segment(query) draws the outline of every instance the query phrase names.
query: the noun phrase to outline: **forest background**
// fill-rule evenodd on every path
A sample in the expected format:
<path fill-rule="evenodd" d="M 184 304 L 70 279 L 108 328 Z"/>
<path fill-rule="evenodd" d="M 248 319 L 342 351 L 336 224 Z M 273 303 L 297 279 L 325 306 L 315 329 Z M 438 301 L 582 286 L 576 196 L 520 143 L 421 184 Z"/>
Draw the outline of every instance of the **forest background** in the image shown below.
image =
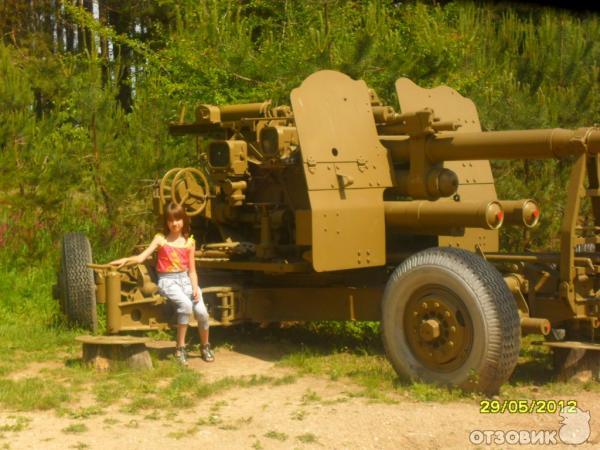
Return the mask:
<path fill-rule="evenodd" d="M 393 85 L 397 77 L 408 77 L 425 88 L 445 83 L 476 102 L 484 130 L 591 126 L 600 121 L 599 81 L 600 29 L 597 12 L 553 9 L 536 5 L 446 2 L 251 0 L 0 0 L 0 258 L 0 338 L 19 340 L 25 320 L 45 329 L 63 321 L 50 294 L 55 278 L 61 235 L 77 229 L 89 235 L 97 262 L 131 253 L 133 245 L 146 242 L 153 234 L 151 195 L 153 183 L 171 167 L 197 165 L 196 147 L 191 139 L 171 137 L 167 132 L 167 122 L 176 120 L 183 105 L 191 112 L 196 103 L 254 102 L 270 98 L 281 104 L 289 104 L 289 91 L 315 70 L 334 69 L 367 82 L 388 105 L 397 106 Z M 557 235 L 570 163 L 566 161 L 513 161 L 492 163 L 500 199 L 536 198 L 542 206 L 542 226 L 527 239 L 532 248 L 552 248 Z M 506 249 L 522 250 L 522 232 L 514 231 L 501 237 Z"/>

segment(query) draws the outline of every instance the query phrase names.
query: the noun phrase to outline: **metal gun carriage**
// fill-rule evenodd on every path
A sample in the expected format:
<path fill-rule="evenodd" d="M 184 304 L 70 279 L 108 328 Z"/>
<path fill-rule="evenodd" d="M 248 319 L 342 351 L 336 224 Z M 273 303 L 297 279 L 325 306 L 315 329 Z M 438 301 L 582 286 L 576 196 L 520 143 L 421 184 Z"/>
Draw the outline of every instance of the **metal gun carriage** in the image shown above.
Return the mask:
<path fill-rule="evenodd" d="M 403 78 L 395 82 L 401 113 L 384 104 L 364 82 L 333 71 L 317 71 L 291 92 L 291 106 L 272 106 L 270 102 L 223 106 L 201 105 L 195 109 L 195 122 L 170 124 L 171 134 L 197 136 L 203 150 L 197 167 L 173 168 L 157 183 L 152 201 L 158 219 L 167 201 L 183 204 L 191 218 L 193 233 L 203 245 L 196 253 L 196 263 L 213 322 L 226 326 L 248 321 L 381 320 L 382 338 L 390 362 L 401 376 L 492 393 L 511 376 L 517 361 L 522 333 L 538 333 L 556 339 L 564 349 L 595 349 L 600 315 L 599 267 L 600 193 L 599 174 L 600 130 L 596 128 L 482 132 L 474 103 L 446 86 L 426 90 Z M 170 310 L 155 285 L 152 261 L 120 270 L 91 263 L 89 244 L 82 235 L 65 235 L 58 294 L 71 319 L 95 329 L 95 303 L 106 303 L 108 334 L 168 327 Z M 497 200 L 489 159 L 574 158 L 560 234 L 561 252 L 514 254 L 499 251 L 498 229 L 503 226 L 535 227 L 539 222 L 539 207 L 533 199 Z M 590 197 L 593 225 L 585 228 L 578 225 L 582 197 Z M 581 243 L 590 251 L 580 252 Z"/>

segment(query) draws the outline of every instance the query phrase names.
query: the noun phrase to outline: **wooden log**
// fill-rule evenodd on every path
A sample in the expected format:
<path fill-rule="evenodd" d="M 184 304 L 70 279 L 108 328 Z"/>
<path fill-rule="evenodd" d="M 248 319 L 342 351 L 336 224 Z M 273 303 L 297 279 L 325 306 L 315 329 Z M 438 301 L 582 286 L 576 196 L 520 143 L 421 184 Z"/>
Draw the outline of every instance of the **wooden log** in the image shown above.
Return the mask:
<path fill-rule="evenodd" d="M 112 370 L 124 368 L 129 368 L 141 370 L 146 369 L 150 369 L 153 367 L 151 358 L 145 343 L 150 339 L 130 336 L 79 336 L 75 339 L 82 343 L 82 358 L 85 363 L 100 371 Z"/>

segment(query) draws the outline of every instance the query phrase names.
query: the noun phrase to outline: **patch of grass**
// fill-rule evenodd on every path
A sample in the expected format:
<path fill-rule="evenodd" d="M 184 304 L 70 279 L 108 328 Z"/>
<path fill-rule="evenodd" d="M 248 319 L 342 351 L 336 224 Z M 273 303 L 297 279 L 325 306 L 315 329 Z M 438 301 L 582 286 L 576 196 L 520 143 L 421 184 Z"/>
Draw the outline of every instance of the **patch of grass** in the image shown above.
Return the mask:
<path fill-rule="evenodd" d="M 72 410 L 74 409 L 67 409 L 63 412 L 67 415 L 72 419 L 86 419 L 90 417 L 95 415 L 99 415 L 104 413 L 103 409 L 100 406 L 95 405 L 87 407 L 82 407 L 78 409 Z"/>
<path fill-rule="evenodd" d="M 451 389 L 424 383 L 419 383 L 415 382 L 407 386 L 406 390 L 415 400 L 427 402 L 433 401 L 440 402 L 448 402 L 473 397 L 473 395 L 464 392 L 458 389 Z"/>
<path fill-rule="evenodd" d="M 64 385 L 56 383 L 37 377 L 14 380 L 0 379 L 0 404 L 8 408 L 24 411 L 39 410 L 45 410 L 60 407 L 63 403 L 68 402 L 71 398 L 67 389 Z"/>
<path fill-rule="evenodd" d="M 124 425 L 127 427 L 130 428 L 139 428 L 139 423 L 136 419 L 132 419 Z"/>
<path fill-rule="evenodd" d="M 318 441 L 317 436 L 311 433 L 305 433 L 300 435 L 296 436 L 296 439 L 301 442 L 306 444 L 317 443 Z"/>
<path fill-rule="evenodd" d="M 242 426 L 247 425 L 251 423 L 253 419 L 250 415 L 249 417 L 242 417 L 237 419 L 233 422 L 220 425 L 218 428 L 224 430 L 237 430 L 241 428 Z"/>
<path fill-rule="evenodd" d="M 92 389 L 95 395 L 97 401 L 103 404 L 110 404 L 116 401 L 116 399 L 120 398 L 120 394 L 122 388 L 120 384 L 112 380 L 99 380 L 99 382 L 94 385 Z"/>
<path fill-rule="evenodd" d="M 5 424 L 0 427 L 0 432 L 8 432 L 6 431 L 14 432 L 18 432 L 27 429 L 31 420 L 30 418 L 19 416 L 8 416 L 9 419 L 13 419 L 15 423 L 9 424 Z"/>
<path fill-rule="evenodd" d="M 300 421 L 304 420 L 307 414 L 306 411 L 302 410 L 297 410 L 299 411 L 294 411 L 291 415 L 291 419 Z"/>
<path fill-rule="evenodd" d="M 321 397 L 314 391 L 311 389 L 307 389 L 307 391 L 303 394 L 302 399 L 302 403 L 305 404 L 312 402 L 316 402 L 321 401 Z"/>
<path fill-rule="evenodd" d="M 261 441 L 257 440 L 252 444 L 252 448 L 256 450 L 262 450 L 264 448 L 260 442 Z"/>
<path fill-rule="evenodd" d="M 254 375 L 246 377 L 227 377 L 211 382 L 204 382 L 197 372 L 186 370 L 176 375 L 165 388 L 158 390 L 156 400 L 152 407 L 185 408 L 191 407 L 195 405 L 199 399 L 203 399 L 232 388 L 248 388 L 268 384 L 287 384 L 295 381 L 296 377 L 291 377 L 287 376 L 278 378 L 277 377 L 259 376 Z M 220 408 L 225 403 L 217 403 L 215 408 Z"/>
<path fill-rule="evenodd" d="M 155 397 L 151 396 L 140 396 L 134 398 L 127 404 L 120 408 L 120 411 L 125 413 L 132 414 L 138 413 L 141 410 L 156 409 L 161 407 L 164 403 L 159 399 Z"/>
<path fill-rule="evenodd" d="M 208 418 L 201 417 L 196 421 L 196 425 L 203 426 L 207 425 L 212 426 L 219 425 L 223 422 L 220 415 L 218 414 L 213 413 L 208 416 Z"/>
<path fill-rule="evenodd" d="M 349 393 L 347 396 L 342 396 L 337 398 L 324 400 L 323 399 L 322 404 L 326 405 L 330 405 L 348 402 L 351 396 Z"/>
<path fill-rule="evenodd" d="M 251 423 L 252 423 L 253 419 L 252 415 L 247 417 L 242 417 L 236 420 L 236 423 L 247 425 Z"/>
<path fill-rule="evenodd" d="M 311 374 L 326 375 L 332 380 L 336 380 L 342 377 L 349 377 L 360 384 L 367 385 L 376 384 L 389 387 L 393 387 L 393 380 L 398 377 L 383 355 L 360 355 L 344 352 L 328 353 L 306 349 L 297 352 L 291 353 L 280 360 L 280 365 L 297 369 L 304 374 Z"/>
<path fill-rule="evenodd" d="M 80 347 L 73 338 L 82 331 L 68 329 L 59 308 L 58 302 L 51 298 L 51 286 L 57 281 L 53 263 L 48 260 L 42 261 L 36 265 L 28 264 L 17 269 L 12 261 L 1 258 L 0 263 L 0 317 L 2 317 L 2 327 L 0 331 L 0 346 L 3 350 L 3 373 L 23 367 L 31 362 L 51 360 L 56 358 L 57 353 L 67 352 L 71 349 Z M 10 360 L 10 365 L 5 363 Z"/>
<path fill-rule="evenodd" d="M 72 448 L 81 450 L 85 449 L 90 448 L 88 444 L 81 442 L 79 442 L 69 448 Z"/>
<path fill-rule="evenodd" d="M 159 341 L 172 340 L 172 333 L 168 331 L 164 330 L 152 330 L 147 333 L 147 336 L 151 338 L 152 340 Z"/>
<path fill-rule="evenodd" d="M 201 383 L 201 376 L 197 373 L 188 369 L 177 374 L 171 381 L 167 389 L 174 392 L 189 391 L 196 389 Z"/>
<path fill-rule="evenodd" d="M 402 382 L 397 375 L 387 360 L 383 355 L 359 354 L 345 352 L 325 353 L 305 349 L 299 352 L 291 353 L 281 360 L 280 365 L 296 368 L 303 374 L 325 375 L 334 380 L 342 378 L 347 378 L 359 385 L 363 389 L 350 393 L 352 397 L 365 397 L 377 402 L 394 403 L 397 401 L 390 394 L 406 393 L 418 401 L 450 401 L 469 397 L 470 395 L 458 390 L 450 390 L 434 386 L 417 383 Z"/>
<path fill-rule="evenodd" d="M 220 400 L 216 402 L 210 407 L 210 412 L 212 412 L 214 413 L 219 411 L 222 407 L 227 405 L 228 404 L 227 401 L 221 400 Z"/>
<path fill-rule="evenodd" d="M 510 385 L 516 385 L 529 384 L 533 383 L 546 385 L 552 382 L 553 367 L 552 360 L 552 353 L 549 347 L 542 345 L 534 345 L 533 342 L 539 341 L 543 340 L 542 336 L 534 335 L 528 335 L 522 339 L 520 355 L 518 360 L 518 364 L 511 378 Z"/>
<path fill-rule="evenodd" d="M 265 437 L 283 442 L 287 440 L 288 439 L 288 435 L 286 433 L 274 431 L 275 430 L 272 430 L 264 434 L 264 438 Z"/>
<path fill-rule="evenodd" d="M 245 324 L 234 331 L 220 330 L 214 331 L 226 337 L 225 341 L 234 346 L 238 343 L 242 344 L 250 338 L 265 342 L 276 342 L 280 344 L 289 344 L 293 346 L 300 344 L 316 347 L 329 351 L 341 351 L 352 348 L 358 351 L 373 352 L 382 352 L 382 347 L 378 322 L 327 321 L 314 321 L 283 327 L 270 327 L 262 328 L 254 324 Z"/>
<path fill-rule="evenodd" d="M 62 429 L 61 431 L 68 434 L 75 434 L 82 433 L 88 431 L 88 430 L 87 426 L 83 423 L 74 423 Z"/>
<path fill-rule="evenodd" d="M 163 419 L 167 421 L 168 422 L 173 422 L 177 420 L 178 420 L 179 413 L 183 411 L 170 409 L 166 410 Z"/>
<path fill-rule="evenodd" d="M 184 406 L 191 406 L 191 399 L 185 400 L 183 393 L 187 389 L 193 389 L 201 383 L 201 376 L 189 370 L 180 368 L 165 361 L 158 361 L 155 369 L 143 372 L 126 370 L 98 375 L 91 388 L 98 402 L 104 405 L 108 405 L 125 400 L 127 404 L 121 409 L 125 412 L 133 413 L 146 409 L 158 409 L 167 408 L 181 400 Z"/>
<path fill-rule="evenodd" d="M 293 375 L 289 374 L 279 378 L 275 378 L 271 383 L 273 386 L 277 386 L 293 384 L 294 383 L 298 380 L 298 376 L 297 375 Z"/>
<path fill-rule="evenodd" d="M 236 381 L 240 387 L 246 387 L 246 388 L 264 385 L 268 384 L 276 386 L 283 385 L 291 384 L 297 381 L 297 376 L 293 375 L 287 375 L 280 377 L 274 377 L 262 375 L 257 376 L 253 374 L 249 376 L 243 377 L 238 377 L 231 380 Z"/>
<path fill-rule="evenodd" d="M 0 377 L 3 377 L 9 374 L 14 371 L 18 370 L 18 368 L 17 364 L 13 364 L 11 365 L 0 365 Z M 24 367 L 24 364 L 21 364 L 22 367 Z"/>
<path fill-rule="evenodd" d="M 213 414 L 209 415 L 207 423 L 209 425 L 217 425 L 222 423 L 222 419 L 221 419 L 220 415 L 216 414 Z"/>
<path fill-rule="evenodd" d="M 166 435 L 169 437 L 178 440 L 183 438 L 189 436 L 189 430 L 181 430 L 177 431 L 170 432 Z"/>
<path fill-rule="evenodd" d="M 144 416 L 144 419 L 149 420 L 160 420 L 161 417 L 159 411 L 156 410 Z"/>

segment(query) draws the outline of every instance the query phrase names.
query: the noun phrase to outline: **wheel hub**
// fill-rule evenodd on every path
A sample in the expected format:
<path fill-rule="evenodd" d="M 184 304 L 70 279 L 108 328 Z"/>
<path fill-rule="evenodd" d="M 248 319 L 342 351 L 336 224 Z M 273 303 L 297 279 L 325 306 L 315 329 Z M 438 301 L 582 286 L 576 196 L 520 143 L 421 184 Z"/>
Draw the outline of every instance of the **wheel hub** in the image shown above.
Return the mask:
<path fill-rule="evenodd" d="M 442 289 L 436 289 L 413 296 L 407 305 L 405 320 L 405 332 L 408 343 L 415 356 L 427 367 L 440 371 L 451 370 L 461 365 L 468 355 L 472 341 L 472 329 L 468 315 L 460 299 L 453 294 Z"/>
<path fill-rule="evenodd" d="M 430 342 L 436 339 L 440 336 L 440 323 L 435 319 L 429 319 L 421 323 L 419 331 L 420 336 L 425 342 Z"/>

